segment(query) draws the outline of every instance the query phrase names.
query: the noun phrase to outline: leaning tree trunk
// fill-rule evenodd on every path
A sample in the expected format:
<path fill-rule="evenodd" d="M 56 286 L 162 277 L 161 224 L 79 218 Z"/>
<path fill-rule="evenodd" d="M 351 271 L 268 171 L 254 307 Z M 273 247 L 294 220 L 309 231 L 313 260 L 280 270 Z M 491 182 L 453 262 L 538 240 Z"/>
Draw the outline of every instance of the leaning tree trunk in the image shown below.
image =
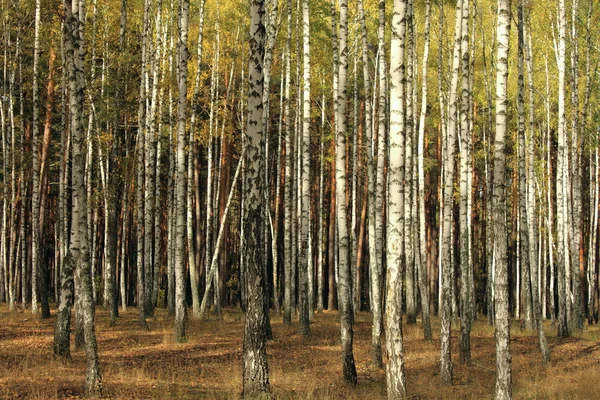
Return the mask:
<path fill-rule="evenodd" d="M 508 278 L 507 247 L 506 204 L 506 172 L 505 138 L 507 129 L 507 117 L 508 99 L 507 95 L 508 57 L 510 42 L 510 23 L 511 19 L 510 0 L 498 0 L 497 50 L 496 65 L 496 125 L 494 157 L 493 206 L 493 216 L 496 258 L 494 283 L 495 307 L 496 368 L 497 372 L 495 394 L 495 399 L 512 399 L 512 373 L 510 347 L 510 324 Z"/>
<path fill-rule="evenodd" d="M 390 62 L 390 138 L 389 161 L 389 180 L 388 187 L 389 195 L 387 231 L 387 258 L 388 262 L 385 316 L 386 329 L 385 329 L 388 360 L 386 371 L 388 399 L 398 399 L 403 398 L 407 395 L 404 365 L 404 355 L 402 331 L 402 276 L 403 272 L 402 253 L 403 240 L 402 235 L 404 223 L 404 207 L 403 184 L 405 176 L 404 171 L 404 138 L 405 134 L 404 111 L 404 77 L 405 67 L 404 63 L 407 4 L 405 0 L 394 0 Z"/>
<path fill-rule="evenodd" d="M 266 348 L 266 318 L 264 306 L 264 284 L 263 263 L 264 255 L 262 222 L 264 202 L 263 190 L 264 166 L 264 134 L 261 122 L 263 110 L 263 59 L 265 48 L 264 0 L 253 0 L 250 7 L 251 19 L 250 25 L 249 84 L 246 133 L 245 163 L 246 171 L 245 177 L 246 195 L 244 210 L 246 235 L 242 251 L 245 258 L 247 306 L 243 350 L 243 396 L 250 398 L 268 396 L 269 391 L 268 366 Z"/>

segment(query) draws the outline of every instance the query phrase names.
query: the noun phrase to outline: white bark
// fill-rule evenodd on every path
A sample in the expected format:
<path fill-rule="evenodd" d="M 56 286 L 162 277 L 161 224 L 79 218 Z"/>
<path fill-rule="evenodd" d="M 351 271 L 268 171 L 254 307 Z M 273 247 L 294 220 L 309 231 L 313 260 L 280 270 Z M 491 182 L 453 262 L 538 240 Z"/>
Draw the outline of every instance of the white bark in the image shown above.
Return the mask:
<path fill-rule="evenodd" d="M 357 384 L 357 376 L 353 353 L 353 314 L 351 298 L 350 254 L 346 202 L 346 176 L 345 169 L 347 124 L 346 119 L 347 93 L 348 48 L 347 44 L 348 34 L 348 0 L 341 0 L 339 18 L 339 57 L 338 80 L 339 87 L 337 99 L 336 138 L 336 211 L 337 229 L 339 237 L 339 273 L 337 289 L 338 293 L 338 305 L 340 312 L 341 342 L 342 352 L 342 371 L 344 380 L 351 384 Z"/>
<path fill-rule="evenodd" d="M 425 340 L 431 340 L 432 336 L 430 318 L 428 284 L 427 286 L 427 264 L 425 205 L 425 183 L 424 160 L 425 125 L 427 116 L 428 72 L 428 67 L 430 39 L 430 24 L 431 4 L 430 0 L 426 0 L 425 23 L 425 41 L 423 53 L 421 107 L 419 120 L 417 152 L 418 192 L 418 239 L 420 259 L 417 265 L 419 280 L 419 290 L 421 298 L 422 321 Z"/>
<path fill-rule="evenodd" d="M 559 0 L 559 39 L 557 56 L 559 76 L 558 81 L 558 147 L 556 181 L 557 224 L 558 246 L 557 250 L 558 288 L 559 305 L 558 310 L 558 337 L 570 337 L 570 330 L 568 324 L 568 316 L 570 307 L 569 294 L 570 290 L 569 281 L 570 274 L 569 261 L 570 256 L 567 235 L 567 206 L 566 201 L 569 196 L 566 190 L 567 169 L 566 150 L 565 91 L 565 64 L 566 42 L 565 0 Z"/>
<path fill-rule="evenodd" d="M 261 122 L 263 111 L 263 58 L 265 43 L 264 0 L 252 0 L 250 8 L 251 17 L 250 30 L 250 49 L 248 82 L 249 86 L 247 109 L 248 117 L 246 128 L 246 152 L 245 157 L 247 170 L 245 176 L 247 195 L 243 211 L 248 227 L 243 249 L 247 274 L 245 286 L 248 298 L 244 338 L 243 363 L 243 396 L 250 398 L 267 396 L 270 390 L 268 376 L 268 366 L 266 348 L 266 319 L 264 303 L 264 290 L 263 257 L 265 257 L 262 236 L 264 232 L 260 221 L 263 217 L 264 197 L 263 193 L 264 163 L 264 134 Z"/>
<path fill-rule="evenodd" d="M 177 79 L 179 92 L 178 101 L 177 144 L 176 156 L 177 160 L 176 181 L 177 181 L 176 196 L 177 205 L 176 210 L 175 257 L 175 342 L 181 342 L 185 341 L 187 320 L 185 298 L 185 230 L 186 226 L 185 217 L 185 189 L 186 167 L 185 161 L 186 151 L 186 132 L 188 63 L 189 55 L 187 44 L 189 20 L 189 0 L 180 0 L 179 6 L 178 69 Z"/>
<path fill-rule="evenodd" d="M 311 88 L 310 59 L 310 35 L 309 0 L 302 0 L 303 30 L 303 77 L 302 132 L 301 153 L 302 163 L 301 172 L 302 176 L 301 191 L 301 234 L 299 246 L 300 251 L 298 269 L 299 267 L 299 309 L 300 313 L 299 324 L 299 330 L 305 336 L 310 334 L 308 290 L 309 278 L 308 279 L 309 268 L 309 259 L 313 255 L 309 253 L 310 227 L 310 207 L 311 203 L 310 186 L 310 135 L 311 107 L 310 92 Z"/>
<path fill-rule="evenodd" d="M 402 256 L 404 217 L 404 209 L 403 182 L 405 177 L 404 170 L 404 157 L 405 115 L 404 104 L 405 42 L 407 5 L 405 0 L 394 0 L 393 14 L 391 27 L 392 31 L 392 36 L 390 48 L 390 124 L 389 177 L 388 188 L 389 194 L 387 230 L 387 256 L 388 264 L 386 286 L 385 328 L 388 363 L 386 367 L 387 393 L 388 399 L 397 399 L 404 398 L 407 393 L 404 365 L 404 352 L 402 332 L 402 278 L 403 270 Z"/>
<path fill-rule="evenodd" d="M 506 217 L 505 190 L 506 183 L 505 174 L 506 157 L 505 152 L 505 139 L 507 128 L 507 112 L 508 100 L 507 96 L 508 60 L 508 55 L 510 43 L 510 23 L 511 17 L 510 0 L 498 0 L 497 52 L 496 61 L 496 126 L 494 156 L 494 178 L 493 215 L 496 256 L 495 280 L 494 284 L 495 296 L 495 327 L 496 349 L 496 367 L 497 371 L 495 395 L 495 399 L 512 399 L 512 375 L 510 345 L 510 318 L 508 296 L 508 278 Z"/>
<path fill-rule="evenodd" d="M 40 216 L 40 196 L 39 155 L 38 149 L 39 147 L 39 92 L 38 85 L 39 77 L 38 75 L 40 50 L 39 45 L 40 23 L 40 0 L 35 0 L 34 42 L 32 96 L 33 117 L 32 128 L 32 161 L 32 177 L 33 175 L 32 184 L 32 246 L 31 250 L 32 268 L 31 284 L 32 290 L 32 314 L 38 314 L 38 290 L 45 290 L 45 287 L 38 288 L 38 276 L 43 273 L 42 268 L 42 261 L 40 257 L 40 228 L 39 224 Z"/>
<path fill-rule="evenodd" d="M 461 307 L 461 336 L 460 359 L 462 363 L 467 364 L 471 362 L 470 335 L 472 320 L 471 298 L 472 296 L 470 284 L 472 273 L 472 264 L 470 260 L 470 243 L 469 239 L 470 217 L 468 203 L 469 193 L 471 189 L 469 183 L 469 169 L 470 159 L 469 138 L 471 134 L 469 127 L 469 111 L 470 107 L 469 80 L 469 0 L 463 0 L 462 7 L 461 50 L 461 102 L 459 114 L 460 118 L 460 232 L 460 259 L 461 281 L 460 293 Z"/>
<path fill-rule="evenodd" d="M 448 104 L 449 108 L 448 116 L 449 120 L 446 136 L 444 163 L 443 210 L 442 246 L 441 250 L 442 258 L 442 277 L 441 290 L 442 294 L 441 323 L 441 377 L 443 382 L 448 385 L 452 385 L 451 336 L 451 318 L 456 315 L 453 311 L 454 297 L 453 293 L 454 281 L 454 266 L 452 260 L 453 241 L 452 237 L 453 193 L 455 168 L 454 163 L 456 134 L 458 129 L 457 125 L 458 107 L 457 92 L 460 63 L 463 0 L 458 0 L 456 8 L 454 44 L 452 63 L 452 77 Z"/>

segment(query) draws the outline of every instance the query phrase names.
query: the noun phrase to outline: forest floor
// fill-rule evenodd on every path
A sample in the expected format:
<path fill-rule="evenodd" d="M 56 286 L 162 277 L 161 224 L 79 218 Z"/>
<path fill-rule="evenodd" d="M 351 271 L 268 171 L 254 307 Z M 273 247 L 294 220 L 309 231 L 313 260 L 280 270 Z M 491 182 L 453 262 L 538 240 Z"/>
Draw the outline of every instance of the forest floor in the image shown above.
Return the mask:
<path fill-rule="evenodd" d="M 104 397 L 116 399 L 187 399 L 196 398 L 219 399 L 237 399 L 241 392 L 241 362 L 243 327 L 243 314 L 236 310 L 225 310 L 223 320 L 189 321 L 187 344 L 172 343 L 172 321 L 163 309 L 156 309 L 156 317 L 148 319 L 149 331 L 141 331 L 137 324 L 137 309 L 131 308 L 119 318 L 115 327 L 109 327 L 107 311 L 98 306 L 96 331 L 103 379 Z M 268 344 L 271 389 L 276 399 L 377 399 L 385 397 L 385 372 L 374 367 L 370 361 L 370 314 L 359 313 L 356 320 L 354 350 L 359 384 L 354 389 L 342 383 L 339 338 L 339 319 L 336 311 L 316 315 L 311 326 L 312 336 L 305 338 L 298 334 L 296 322 L 292 327 L 284 326 L 279 315 L 271 315 L 275 339 Z M 83 392 L 85 368 L 85 351 L 72 349 L 72 361 L 62 362 L 52 359 L 52 347 L 55 316 L 47 320 L 42 320 L 26 312 L 9 313 L 5 306 L 0 306 L 0 399 L 32 398 L 36 399 L 79 398 Z M 514 399 L 597 399 L 600 395 L 600 327 L 592 326 L 568 339 L 556 339 L 556 330 L 548 324 L 546 330 L 552 353 L 552 362 L 546 369 L 542 365 L 536 334 L 521 331 L 516 321 L 512 333 L 511 347 L 513 364 Z M 493 397 L 495 377 L 495 350 L 493 330 L 484 320 L 476 321 L 471 339 L 473 364 L 465 366 L 458 363 L 458 329 L 453 329 L 454 387 L 441 386 L 438 374 L 439 348 L 439 320 L 434 319 L 434 341 L 423 341 L 420 326 L 404 326 L 407 385 L 411 399 L 484 399 Z"/>

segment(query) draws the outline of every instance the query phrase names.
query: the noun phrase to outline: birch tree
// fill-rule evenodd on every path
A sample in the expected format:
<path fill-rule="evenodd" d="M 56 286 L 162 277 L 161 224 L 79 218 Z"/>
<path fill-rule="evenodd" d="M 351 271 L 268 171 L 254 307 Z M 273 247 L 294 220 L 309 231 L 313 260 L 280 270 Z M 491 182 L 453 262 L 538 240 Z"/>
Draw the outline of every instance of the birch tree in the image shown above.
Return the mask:
<path fill-rule="evenodd" d="M 187 45 L 189 21 L 189 0 L 180 0 L 179 4 L 178 67 L 177 83 L 179 92 L 178 97 L 177 147 L 176 154 L 177 162 L 176 179 L 177 183 L 176 190 L 176 221 L 175 244 L 175 318 L 174 335 L 176 343 L 186 341 L 186 333 L 187 317 L 185 299 L 185 230 L 186 226 L 185 215 L 185 189 L 186 167 L 185 159 L 186 153 L 187 82 L 189 53 Z"/>
<path fill-rule="evenodd" d="M 445 171 L 443 191 L 442 230 L 442 245 L 441 252 L 442 262 L 441 266 L 442 272 L 441 292 L 442 296 L 441 323 L 441 344 L 440 348 L 441 354 L 440 374 L 443 382 L 448 385 L 452 384 L 453 376 L 451 354 L 451 330 L 453 285 L 452 240 L 452 221 L 454 174 L 455 170 L 454 162 L 455 146 L 457 126 L 458 107 L 457 92 L 460 61 L 463 4 L 463 0 L 458 0 L 456 8 L 454 44 L 452 62 L 452 75 L 448 108 L 448 124 L 444 147 L 445 151 L 443 162 Z"/>
<path fill-rule="evenodd" d="M 556 185 L 557 223 L 558 249 L 557 253 L 558 273 L 558 337 L 570 337 L 570 329 L 568 323 L 568 317 L 570 306 L 570 302 L 568 294 L 570 292 L 569 281 L 570 272 L 569 268 L 569 249 L 567 237 L 567 224 L 565 220 L 567 213 L 567 206 L 565 202 L 567 197 L 565 180 L 567 172 L 566 153 L 566 126 L 565 107 L 566 31 L 565 0 L 558 0 L 558 11 L 559 37 L 557 58 L 558 66 L 558 135 Z"/>
<path fill-rule="evenodd" d="M 522 26 L 524 30 L 523 34 L 526 42 L 525 60 L 527 65 L 529 104 L 529 127 L 527 141 L 527 212 L 528 235 L 530 240 L 529 262 L 530 272 L 533 316 L 538 335 L 539 344 L 542 355 L 542 361 L 545 365 L 550 361 L 551 353 L 546 339 L 541 308 L 545 308 L 545 301 L 540 306 L 540 295 L 538 287 L 545 292 L 545 282 L 538 286 L 538 268 L 536 268 L 536 247 L 540 247 L 541 252 L 542 243 L 536 243 L 536 236 L 535 227 L 536 223 L 535 202 L 536 195 L 535 182 L 536 177 L 534 168 L 535 154 L 534 134 L 535 130 L 534 97 L 533 63 L 532 58 L 531 32 L 526 23 Z M 545 269 L 542 269 L 543 278 L 546 277 Z M 521 4 L 519 4 L 519 12 L 521 12 Z"/>
<path fill-rule="evenodd" d="M 311 102 L 310 95 L 311 85 L 310 62 L 310 35 L 309 0 L 302 0 L 303 26 L 303 94 L 302 112 L 303 114 L 302 121 L 302 184 L 301 235 L 299 265 L 300 325 L 300 332 L 305 336 L 310 334 L 308 287 L 309 280 L 308 276 L 309 270 L 308 266 L 309 258 L 313 255 L 309 253 L 310 207 L 311 202 L 310 185 L 310 142 Z"/>
<path fill-rule="evenodd" d="M 389 196 L 387 230 L 387 256 L 388 264 L 386 286 L 385 328 L 388 363 L 386 367 L 387 393 L 389 399 L 397 399 L 404 398 L 407 393 L 404 366 L 404 353 L 402 331 L 402 277 L 403 271 L 402 256 L 404 216 L 404 198 L 403 194 L 404 168 L 403 162 L 404 158 L 405 116 L 404 104 L 405 42 L 407 10 L 406 0 L 394 0 L 392 23 L 392 36 L 390 48 L 390 144 L 389 155 L 390 165 L 388 190 Z"/>
<path fill-rule="evenodd" d="M 287 0 L 287 30 L 285 51 L 285 106 L 284 110 L 285 142 L 285 160 L 284 215 L 284 309 L 283 322 L 290 326 L 292 322 L 292 281 L 294 277 L 292 273 L 292 208 L 292 173 L 293 147 L 291 117 L 290 102 L 290 90 L 291 68 L 290 54 L 292 26 L 291 21 L 292 13 L 291 4 L 291 0 Z"/>
<path fill-rule="evenodd" d="M 74 265 L 80 278 L 77 289 L 80 293 L 83 310 L 83 324 L 85 339 L 85 347 L 87 364 L 85 389 L 87 395 L 100 396 L 102 389 L 102 381 L 99 367 L 94 319 L 94 310 L 87 231 L 87 222 L 85 211 L 87 204 L 87 194 L 84 186 L 83 117 L 83 98 L 85 91 L 83 69 L 85 55 L 81 28 L 83 11 L 79 3 L 69 0 L 65 0 L 65 47 L 67 56 L 69 75 L 69 103 L 73 149 L 73 181 L 72 231 L 69 251 Z"/>
<path fill-rule="evenodd" d="M 264 304 L 265 299 L 263 265 L 264 252 L 261 220 L 264 215 L 262 210 L 265 206 L 263 193 L 264 161 L 264 134 L 261 122 L 263 110 L 263 64 L 265 48 L 265 34 L 264 17 L 265 9 L 264 0 L 253 0 L 250 5 L 250 28 L 248 80 L 249 87 L 247 109 L 247 122 L 245 136 L 245 184 L 246 194 L 244 209 L 246 235 L 242 252 L 245 259 L 247 304 L 243 350 L 243 396 L 251 398 L 266 395 L 270 392 L 266 346 L 266 318 Z"/>
<path fill-rule="evenodd" d="M 505 171 L 506 162 L 505 147 L 507 124 L 507 110 L 508 102 L 507 91 L 508 69 L 508 57 L 510 45 L 511 0 L 498 0 L 497 46 L 496 65 L 496 125 L 494 155 L 493 207 L 493 217 L 496 258 L 495 274 L 494 278 L 495 312 L 496 367 L 497 371 L 495 393 L 495 399 L 512 399 L 512 373 L 510 347 L 510 319 L 508 295 L 508 278 L 506 218 L 505 195 L 505 188 L 506 184 Z"/>
<path fill-rule="evenodd" d="M 336 213 L 337 229 L 339 237 L 339 267 L 338 290 L 338 303 L 340 316 L 342 358 L 342 373 L 345 381 L 352 384 L 357 384 L 357 376 L 353 352 L 353 314 L 351 298 L 350 253 L 346 201 L 346 176 L 345 169 L 347 124 L 346 119 L 347 95 L 348 45 L 348 0 L 341 0 L 339 16 L 339 56 L 338 79 L 339 90 L 337 95 L 336 128 Z"/>
<path fill-rule="evenodd" d="M 38 287 L 38 277 L 43 273 L 40 249 L 40 195 L 39 154 L 38 150 L 39 146 L 39 91 L 38 87 L 39 77 L 39 64 L 40 48 L 39 43 L 40 21 L 40 1 L 36 0 L 35 5 L 34 38 L 34 42 L 32 96 L 33 115 L 32 132 L 33 139 L 32 158 L 32 219 L 32 247 L 31 251 L 32 261 L 32 278 L 31 282 L 32 290 L 32 314 L 38 314 L 38 292 L 42 295 L 42 290 L 48 290 L 44 287 Z M 45 310 L 46 317 L 49 317 L 49 309 Z"/>
<path fill-rule="evenodd" d="M 529 330 L 533 329 L 532 304 L 532 299 L 531 295 L 532 291 L 530 275 L 531 269 L 536 263 L 530 263 L 530 251 L 536 252 L 530 244 L 530 239 L 528 225 L 529 221 L 527 211 L 528 204 L 527 187 L 527 172 L 525 155 L 526 151 L 525 134 L 525 113 L 524 54 L 525 50 L 523 4 L 519 0 L 517 13 L 518 15 L 518 47 L 517 51 L 518 55 L 518 89 L 517 102 L 518 124 L 518 165 L 519 187 L 519 222 L 520 248 L 521 280 L 522 286 L 521 299 L 516 299 L 519 301 L 523 298 L 525 317 L 525 327 Z"/>
<path fill-rule="evenodd" d="M 147 329 L 146 318 L 146 305 L 145 298 L 146 284 L 144 278 L 145 274 L 144 253 L 145 238 L 144 235 L 144 192 L 143 188 L 145 175 L 144 170 L 145 165 L 144 160 L 145 120 L 146 99 L 147 93 L 146 88 L 147 84 L 146 80 L 147 76 L 146 68 L 148 47 L 150 0 L 144 0 L 144 21 L 142 31 L 141 55 L 140 86 L 139 91 L 140 97 L 138 105 L 138 131 L 136 141 L 137 177 L 136 191 L 137 211 L 137 226 L 136 230 L 137 240 L 137 298 L 139 317 L 139 324 L 143 329 Z"/>
<path fill-rule="evenodd" d="M 461 328 L 460 351 L 460 359 L 462 363 L 469 364 L 471 359 L 470 335 L 472 320 L 471 300 L 470 281 L 472 265 L 470 261 L 470 254 L 469 229 L 468 196 L 471 189 L 468 180 L 470 159 L 469 154 L 469 140 L 470 132 L 468 120 L 470 96 L 469 91 L 469 0 L 462 0 L 461 23 L 461 100 L 459 113 L 460 117 L 460 140 L 461 144 L 460 155 L 460 260 L 461 282 L 460 292 L 461 306 L 461 313 L 460 324 Z"/>
<path fill-rule="evenodd" d="M 371 349 L 371 359 L 377 367 L 383 367 L 381 343 L 382 326 L 383 322 L 382 315 L 381 286 L 382 270 L 381 266 L 382 256 L 382 245 L 378 240 L 376 218 L 377 211 L 375 190 L 376 186 L 374 151 L 374 143 L 372 119 L 371 87 L 371 81 L 370 77 L 366 21 L 363 0 L 359 0 L 358 4 L 361 23 L 362 56 L 363 68 L 363 78 L 365 105 L 365 122 L 368 186 L 368 217 L 370 292 L 370 305 L 372 316 Z M 385 6 L 385 1 L 379 0 L 379 7 L 378 47 L 384 48 Z"/>
<path fill-rule="evenodd" d="M 419 278 L 419 289 L 421 300 L 422 321 L 425 340 L 431 340 L 432 336 L 430 318 L 429 301 L 429 297 L 427 281 L 427 253 L 425 211 L 425 177 L 424 164 L 425 126 L 427 114 L 428 72 L 429 49 L 430 43 L 430 26 L 431 4 L 430 0 L 426 0 L 425 23 L 425 41 L 423 53 L 422 80 L 421 108 L 419 121 L 418 134 L 418 143 L 417 147 L 418 159 L 417 163 L 418 169 L 418 223 L 419 229 L 418 233 L 419 253 L 419 258 L 420 262 L 417 263 L 417 270 Z"/>

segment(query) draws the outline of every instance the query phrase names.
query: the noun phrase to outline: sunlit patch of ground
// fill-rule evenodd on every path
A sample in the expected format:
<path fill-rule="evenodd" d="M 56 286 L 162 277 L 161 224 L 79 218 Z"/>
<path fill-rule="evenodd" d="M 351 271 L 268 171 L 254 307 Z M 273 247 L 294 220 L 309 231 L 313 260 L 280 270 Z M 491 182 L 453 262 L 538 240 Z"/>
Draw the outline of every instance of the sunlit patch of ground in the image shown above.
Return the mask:
<path fill-rule="evenodd" d="M 163 309 L 156 310 L 156 316 L 148 319 L 149 331 L 138 330 L 136 308 L 121 314 L 116 326 L 108 327 L 108 313 L 98 306 L 96 328 L 105 397 L 117 399 L 238 399 L 241 392 L 241 360 L 243 325 L 243 316 L 238 310 L 226 310 L 223 320 L 202 321 L 191 319 L 188 326 L 188 341 L 181 345 L 172 342 L 172 320 Z M 316 315 L 311 327 L 312 335 L 306 338 L 298 334 L 296 321 L 291 328 L 282 324 L 280 315 L 271 314 L 275 339 L 268 344 L 270 379 L 273 394 L 276 399 L 377 399 L 385 397 L 385 372 L 375 367 L 370 360 L 370 314 L 359 312 L 355 327 L 354 345 L 359 384 L 355 389 L 342 383 L 339 338 L 339 319 L 336 311 Z M 72 360 L 67 362 L 55 361 L 51 355 L 55 319 L 41 320 L 26 312 L 9 313 L 5 306 L 0 306 L 0 399 L 34 398 L 38 399 L 77 398 L 83 395 L 85 364 L 85 351 L 72 348 Z M 541 364 L 537 335 L 519 330 L 519 324 L 514 323 L 511 345 L 513 357 L 514 398 L 536 398 L 594 399 L 600 397 L 600 328 L 593 326 L 575 334 L 573 338 L 563 340 L 557 339 L 555 329 L 547 323 L 546 328 L 552 355 L 552 363 L 545 369 Z M 416 399 L 484 399 L 493 397 L 495 374 L 495 357 L 493 330 L 484 320 L 476 321 L 472 336 L 472 362 L 468 367 L 458 363 L 458 329 L 453 329 L 454 387 L 441 386 L 438 374 L 439 352 L 439 322 L 434 318 L 434 341 L 423 341 L 420 325 L 404 326 L 407 384 L 410 397 Z"/>

